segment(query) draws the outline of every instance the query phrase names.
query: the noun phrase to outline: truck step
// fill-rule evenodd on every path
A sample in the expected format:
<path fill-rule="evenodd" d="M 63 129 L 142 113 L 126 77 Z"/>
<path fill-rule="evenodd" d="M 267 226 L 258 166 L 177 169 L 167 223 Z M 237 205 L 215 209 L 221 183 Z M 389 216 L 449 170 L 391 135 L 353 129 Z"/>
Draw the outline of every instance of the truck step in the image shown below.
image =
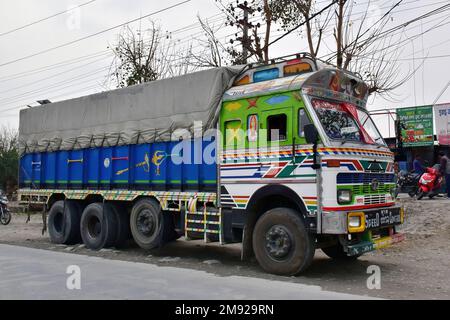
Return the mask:
<path fill-rule="evenodd" d="M 218 242 L 223 243 L 222 224 L 222 213 L 221 209 L 209 208 L 205 207 L 202 211 L 197 211 L 190 212 L 186 211 L 185 216 L 185 237 L 187 240 L 192 239 L 202 239 L 206 242 Z"/>

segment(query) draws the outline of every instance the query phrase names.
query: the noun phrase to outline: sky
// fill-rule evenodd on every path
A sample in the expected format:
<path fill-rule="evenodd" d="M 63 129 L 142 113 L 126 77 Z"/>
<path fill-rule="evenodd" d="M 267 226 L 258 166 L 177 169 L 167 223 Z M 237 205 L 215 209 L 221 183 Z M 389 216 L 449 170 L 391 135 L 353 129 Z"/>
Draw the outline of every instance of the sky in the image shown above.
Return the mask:
<path fill-rule="evenodd" d="M 156 1 L 142 0 L 17 0 L 0 2 L 0 126 L 19 127 L 19 109 L 37 105 L 36 100 L 49 99 L 53 102 L 111 89 L 111 83 L 106 80 L 112 60 L 112 54 L 108 46 L 114 44 L 121 29 L 117 28 L 91 37 L 81 41 L 77 40 L 179 3 L 183 0 Z M 374 110 L 432 104 L 449 81 L 450 47 L 450 10 L 407 26 L 395 35 L 400 40 L 415 36 L 413 40 L 402 41 L 399 79 L 416 69 L 415 75 L 403 85 L 392 92 L 390 97 L 374 96 L 369 98 L 368 109 Z M 191 43 L 198 50 L 202 49 L 195 40 L 201 37 L 200 27 L 197 23 L 197 15 L 209 19 L 212 25 L 220 27 L 219 36 L 224 41 L 228 41 L 235 31 L 222 26 L 223 18 L 215 0 L 192 0 L 179 6 L 150 16 L 164 32 L 168 32 L 181 50 Z M 449 0 L 405 0 L 393 11 L 389 27 L 396 26 L 446 4 Z M 362 20 L 361 9 L 369 6 L 371 14 L 366 18 L 365 26 L 370 26 L 399 0 L 355 0 L 354 21 Z M 271 58 L 306 51 L 307 45 L 305 38 L 297 33 L 293 33 L 273 46 L 271 50 Z M 388 116 L 375 116 L 375 120 L 384 136 L 393 136 L 393 125 Z M 323 48 L 319 56 L 333 52 L 332 33 L 325 36 Z M 80 5 L 84 6 L 18 30 L 13 30 Z M 436 103 L 450 103 L 450 88 L 448 88 Z M 141 24 L 144 29 L 151 24 L 148 17 L 129 26 L 136 28 Z M 77 42 L 46 52 L 42 52 L 73 41 Z M 326 5 L 327 1 L 318 0 L 318 7 Z M 275 26 L 274 38 L 282 34 Z M 191 27 L 181 32 L 176 30 L 191 25 Z"/>

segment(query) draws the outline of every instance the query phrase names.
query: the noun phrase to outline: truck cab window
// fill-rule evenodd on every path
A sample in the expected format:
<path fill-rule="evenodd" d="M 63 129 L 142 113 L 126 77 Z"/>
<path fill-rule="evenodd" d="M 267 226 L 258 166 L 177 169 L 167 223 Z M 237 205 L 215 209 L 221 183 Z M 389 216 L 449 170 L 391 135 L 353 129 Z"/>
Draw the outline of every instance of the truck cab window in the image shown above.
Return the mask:
<path fill-rule="evenodd" d="M 287 139 L 287 115 L 285 114 L 279 114 L 277 115 L 272 115 L 268 117 L 267 118 L 268 141 L 270 142 L 279 141 L 286 141 Z"/>
<path fill-rule="evenodd" d="M 244 133 L 243 132 L 241 125 L 241 120 L 233 120 L 225 122 L 225 126 L 224 139 L 225 147 L 230 147 L 235 148 L 240 147 L 243 142 Z"/>
<path fill-rule="evenodd" d="M 299 109 L 298 120 L 298 131 L 299 137 L 304 138 L 305 136 L 304 130 L 305 126 L 311 124 L 311 121 L 305 109 L 301 108 Z"/>

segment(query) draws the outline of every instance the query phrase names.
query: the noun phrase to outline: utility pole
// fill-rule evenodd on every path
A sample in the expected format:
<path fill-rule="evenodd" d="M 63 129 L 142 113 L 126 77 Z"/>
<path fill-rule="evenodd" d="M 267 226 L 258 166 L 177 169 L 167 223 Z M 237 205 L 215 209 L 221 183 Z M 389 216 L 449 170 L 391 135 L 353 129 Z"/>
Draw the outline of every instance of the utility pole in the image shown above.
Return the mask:
<path fill-rule="evenodd" d="M 242 51 L 243 59 L 242 63 L 247 64 L 248 50 L 248 46 L 250 41 L 249 36 L 249 28 L 253 27 L 253 26 L 249 21 L 249 15 L 254 13 L 254 9 L 250 8 L 247 1 L 243 1 L 245 2 L 241 4 L 238 4 L 237 8 L 241 9 L 244 13 L 244 18 L 237 21 L 242 27 L 243 29 L 243 37 L 240 37 L 236 39 L 242 42 Z"/>

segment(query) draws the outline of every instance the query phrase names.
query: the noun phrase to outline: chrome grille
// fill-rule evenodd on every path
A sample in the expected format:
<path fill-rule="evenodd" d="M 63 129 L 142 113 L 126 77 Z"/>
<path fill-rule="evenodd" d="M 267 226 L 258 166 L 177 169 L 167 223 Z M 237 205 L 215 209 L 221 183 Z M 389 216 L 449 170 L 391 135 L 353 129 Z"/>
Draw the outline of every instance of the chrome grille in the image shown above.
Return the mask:
<path fill-rule="evenodd" d="M 367 205 L 379 204 L 383 204 L 387 203 L 386 199 L 386 195 L 367 195 L 365 196 L 364 197 L 364 204 Z"/>

